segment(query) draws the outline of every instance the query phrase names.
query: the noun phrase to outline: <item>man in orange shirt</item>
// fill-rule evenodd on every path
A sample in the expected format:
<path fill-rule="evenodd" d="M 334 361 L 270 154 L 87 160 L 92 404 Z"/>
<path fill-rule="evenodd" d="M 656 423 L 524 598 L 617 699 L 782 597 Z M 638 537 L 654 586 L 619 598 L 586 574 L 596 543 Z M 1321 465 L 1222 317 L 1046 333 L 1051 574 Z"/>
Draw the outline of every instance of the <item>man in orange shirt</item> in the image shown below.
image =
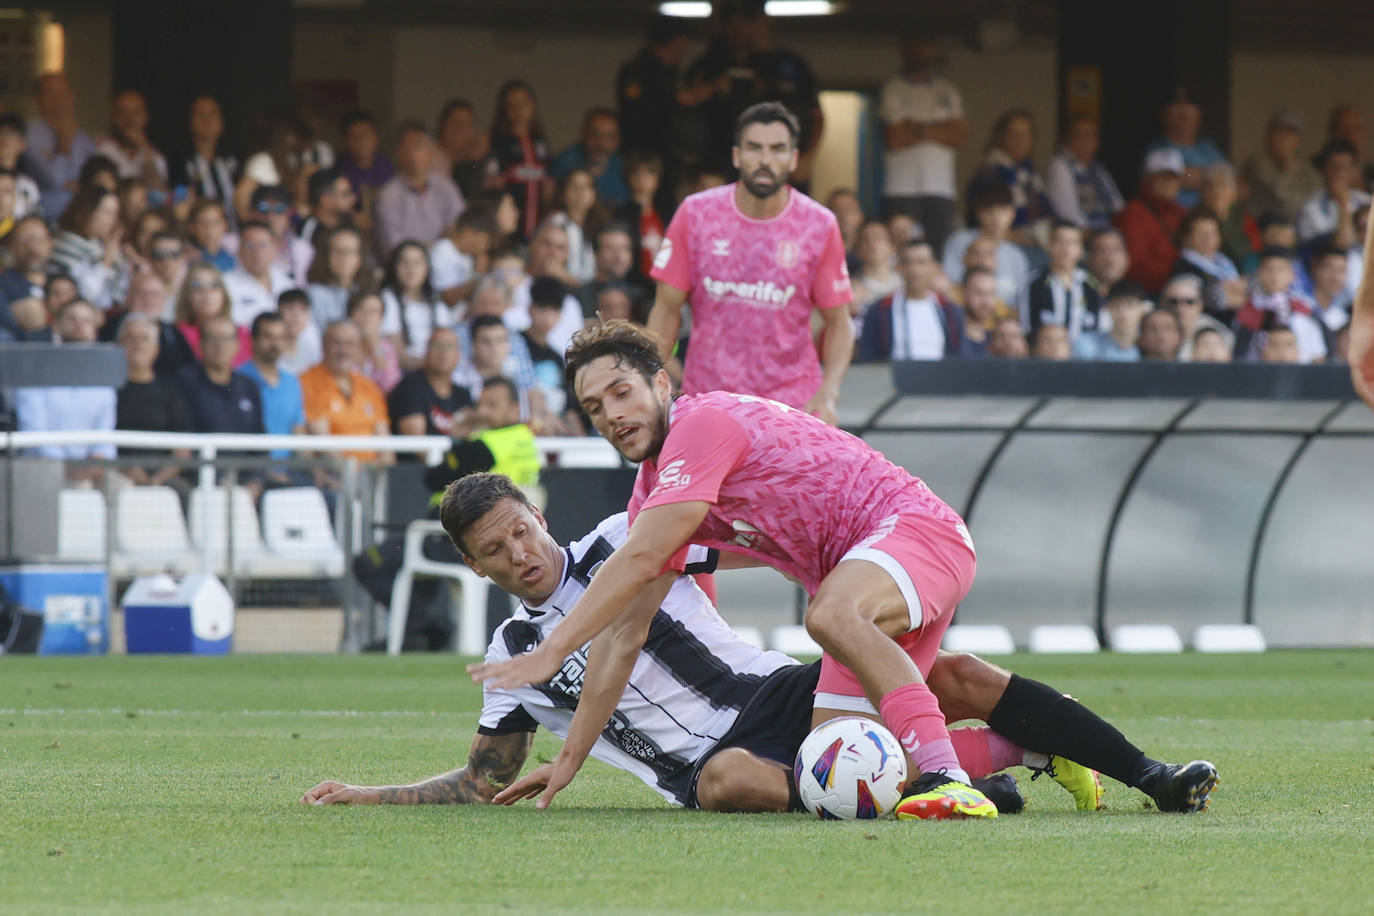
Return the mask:
<path fill-rule="evenodd" d="M 308 432 L 318 435 L 389 435 L 390 422 L 385 398 L 379 387 L 370 379 L 356 371 L 361 355 L 361 332 L 351 321 L 332 322 L 325 330 L 323 341 L 323 361 L 300 376 Z M 395 460 L 391 452 L 344 452 L 343 455 L 377 463 L 390 464 Z"/>

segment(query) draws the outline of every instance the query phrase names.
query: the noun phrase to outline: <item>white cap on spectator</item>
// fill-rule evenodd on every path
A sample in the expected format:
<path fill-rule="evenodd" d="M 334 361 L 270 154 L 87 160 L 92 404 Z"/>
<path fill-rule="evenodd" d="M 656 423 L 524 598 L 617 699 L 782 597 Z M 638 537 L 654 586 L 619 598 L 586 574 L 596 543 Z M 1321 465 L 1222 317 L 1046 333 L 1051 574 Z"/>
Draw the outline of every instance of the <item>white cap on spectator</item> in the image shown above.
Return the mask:
<path fill-rule="evenodd" d="M 1145 175 L 1166 172 L 1170 172 L 1181 175 L 1187 171 L 1182 154 L 1179 150 L 1169 147 L 1154 150 L 1146 156 L 1143 169 Z"/>

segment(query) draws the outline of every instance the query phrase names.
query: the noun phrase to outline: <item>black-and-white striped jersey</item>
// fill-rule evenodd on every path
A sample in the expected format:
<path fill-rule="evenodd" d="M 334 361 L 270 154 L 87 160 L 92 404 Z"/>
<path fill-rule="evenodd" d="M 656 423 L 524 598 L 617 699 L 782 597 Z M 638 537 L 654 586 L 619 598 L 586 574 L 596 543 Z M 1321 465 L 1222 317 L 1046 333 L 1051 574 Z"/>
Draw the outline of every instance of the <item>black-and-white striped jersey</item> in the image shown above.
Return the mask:
<path fill-rule="evenodd" d="M 676 580 L 654 618 L 617 710 L 593 748 L 591 756 L 636 775 L 674 804 L 685 805 L 691 771 L 696 761 L 726 733 L 767 675 L 796 661 L 781 653 L 761 650 L 742 640 L 722 619 L 707 596 L 688 575 Z M 495 633 L 485 659 L 499 662 L 533 649 L 573 608 L 599 566 L 625 541 L 628 531 L 627 514 L 621 513 L 602 521 L 593 532 L 566 548 L 562 583 L 544 603 L 536 607 L 522 606 Z M 567 735 L 583 685 L 587 644 L 566 659 L 559 673 L 548 682 L 510 690 L 485 688 L 479 732 L 490 736 L 532 730 L 539 724 L 561 737 Z M 705 562 L 706 548 L 692 548 L 688 564 Z"/>

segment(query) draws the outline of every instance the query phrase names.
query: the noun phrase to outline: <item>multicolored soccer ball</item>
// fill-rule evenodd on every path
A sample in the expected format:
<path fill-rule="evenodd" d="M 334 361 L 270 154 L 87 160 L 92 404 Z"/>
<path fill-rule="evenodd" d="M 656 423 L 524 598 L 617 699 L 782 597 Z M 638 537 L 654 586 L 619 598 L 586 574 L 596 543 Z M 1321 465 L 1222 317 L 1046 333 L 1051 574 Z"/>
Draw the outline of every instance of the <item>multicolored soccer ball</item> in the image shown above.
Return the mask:
<path fill-rule="evenodd" d="M 861 717 L 843 717 L 827 721 L 812 731 L 799 748 L 794 767 L 798 792 L 805 807 L 822 819 L 842 820 L 879 818 L 891 812 L 901 799 L 901 785 L 907 774 L 906 758 L 896 738 L 881 723 Z"/>

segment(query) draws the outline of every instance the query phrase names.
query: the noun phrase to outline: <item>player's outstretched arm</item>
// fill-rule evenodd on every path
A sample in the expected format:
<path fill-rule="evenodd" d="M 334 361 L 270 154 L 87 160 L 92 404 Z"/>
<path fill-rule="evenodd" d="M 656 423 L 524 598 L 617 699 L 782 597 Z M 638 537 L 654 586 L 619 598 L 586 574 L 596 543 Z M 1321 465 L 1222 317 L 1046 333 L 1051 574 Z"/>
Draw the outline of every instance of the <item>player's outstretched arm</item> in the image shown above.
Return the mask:
<path fill-rule="evenodd" d="M 476 735 L 472 744 L 466 766 L 418 783 L 403 786 L 363 787 L 327 780 L 308 791 L 300 800 L 301 804 L 323 805 L 346 804 L 490 804 L 501 789 L 515 779 L 527 759 L 533 735 L 531 731 L 495 736 Z"/>
<path fill-rule="evenodd" d="M 687 292 L 659 281 L 656 285 L 655 299 L 648 318 L 647 327 L 660 338 L 661 356 L 666 364 L 671 358 L 681 330 L 682 318 L 682 309 L 687 297 Z"/>
<path fill-rule="evenodd" d="M 697 529 L 708 511 L 710 505 L 702 500 L 652 507 L 641 512 L 634 522 L 627 540 L 601 567 L 580 599 L 567 616 L 535 650 L 505 661 L 476 663 L 466 668 L 475 682 L 486 682 L 499 689 L 510 689 L 547 680 L 557 672 L 567 656 L 605 629 L 657 578 L 671 559 Z"/>
<path fill-rule="evenodd" d="M 570 783 L 580 769 L 623 697 L 635 664 L 642 650 L 655 614 L 678 577 L 676 573 L 666 573 L 646 587 L 618 619 L 592 642 L 577 709 L 560 753 L 554 761 L 537 768 L 498 794 L 493 803 L 508 805 L 537 795 L 536 808 L 546 809 L 557 794 Z"/>
<path fill-rule="evenodd" d="M 1374 408 L 1374 276 L 1374 232 L 1374 220 L 1371 220 L 1367 231 L 1364 252 L 1365 270 L 1352 307 L 1350 324 L 1348 357 L 1350 364 L 1353 384 L 1357 394 L 1370 406 Z"/>

